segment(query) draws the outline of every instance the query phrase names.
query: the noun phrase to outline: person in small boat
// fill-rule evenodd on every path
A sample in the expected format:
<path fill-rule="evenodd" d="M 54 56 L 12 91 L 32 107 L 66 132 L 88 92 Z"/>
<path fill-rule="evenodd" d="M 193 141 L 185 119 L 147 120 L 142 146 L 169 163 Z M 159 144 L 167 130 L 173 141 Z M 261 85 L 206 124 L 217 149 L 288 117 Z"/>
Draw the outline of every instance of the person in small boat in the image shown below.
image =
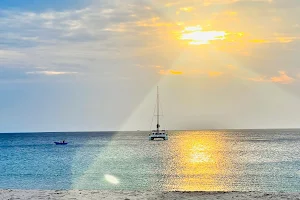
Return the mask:
<path fill-rule="evenodd" d="M 62 143 L 65 143 L 65 141 L 64 139 Z"/>

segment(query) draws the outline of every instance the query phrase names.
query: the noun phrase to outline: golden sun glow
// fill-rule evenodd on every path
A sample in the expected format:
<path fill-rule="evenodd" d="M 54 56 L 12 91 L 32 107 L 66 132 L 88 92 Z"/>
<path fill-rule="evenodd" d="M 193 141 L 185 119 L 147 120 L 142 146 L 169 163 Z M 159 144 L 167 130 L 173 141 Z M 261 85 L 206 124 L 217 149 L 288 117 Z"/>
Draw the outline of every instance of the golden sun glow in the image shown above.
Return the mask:
<path fill-rule="evenodd" d="M 181 33 L 180 39 L 189 41 L 189 44 L 194 45 L 209 44 L 209 41 L 216 40 L 224 40 L 225 38 L 226 33 L 223 31 L 203 31 L 202 27 L 198 25 L 199 26 L 195 26 L 185 27 L 184 29 Z"/>
<path fill-rule="evenodd" d="M 234 179 L 228 179 L 220 181 L 219 178 L 226 174 L 230 174 L 232 169 L 236 169 L 231 161 L 232 158 L 226 154 L 228 148 L 225 134 L 221 134 L 216 132 L 206 131 L 193 131 L 183 137 L 182 137 L 174 143 L 171 143 L 169 147 L 176 156 L 176 160 L 166 160 L 169 172 L 166 174 L 170 174 L 174 173 L 183 175 L 181 177 L 175 178 L 166 184 L 166 189 L 169 190 L 196 191 L 216 191 L 214 190 L 222 191 L 231 190 L 231 186 Z"/>

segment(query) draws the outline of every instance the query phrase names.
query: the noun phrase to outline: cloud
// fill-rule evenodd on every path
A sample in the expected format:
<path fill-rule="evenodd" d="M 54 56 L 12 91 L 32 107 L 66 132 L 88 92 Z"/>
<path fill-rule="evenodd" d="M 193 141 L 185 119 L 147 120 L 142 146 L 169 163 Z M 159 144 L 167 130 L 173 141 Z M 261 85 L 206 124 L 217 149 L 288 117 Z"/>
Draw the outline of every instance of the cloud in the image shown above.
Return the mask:
<path fill-rule="evenodd" d="M 7 49 L 9 50 L 0 50 L 0 65 L 2 64 L 6 64 L 7 61 L 8 63 L 12 60 L 24 59 L 26 58 L 26 54 L 23 53 L 17 50 L 11 50 Z"/>
<path fill-rule="evenodd" d="M 263 2 L 270 3 L 273 1 L 271 0 L 186 0 L 182 1 L 174 0 L 170 0 L 166 1 L 162 1 L 165 2 L 164 5 L 166 7 L 171 7 L 184 5 L 190 3 L 197 3 L 206 6 L 218 5 L 227 4 L 232 4 L 242 2 Z"/>
<path fill-rule="evenodd" d="M 181 71 L 169 70 L 165 70 L 161 69 L 163 70 L 159 70 L 159 74 L 164 75 L 181 75 L 184 73 Z"/>
<path fill-rule="evenodd" d="M 209 74 L 208 75 L 211 77 L 217 77 L 222 75 L 223 73 L 224 72 L 215 71 L 211 71 L 207 73 Z"/>
<path fill-rule="evenodd" d="M 234 70 L 238 69 L 238 67 L 233 65 L 227 65 L 226 67 L 229 69 Z"/>
<path fill-rule="evenodd" d="M 271 80 L 268 80 L 266 76 L 259 76 L 261 77 L 249 78 L 247 79 L 255 82 L 268 82 Z"/>
<path fill-rule="evenodd" d="M 78 74 L 78 72 L 70 72 L 54 71 L 34 71 L 30 72 L 26 72 L 26 74 L 39 74 L 51 76 L 56 75 L 67 75 L 74 74 Z"/>
<path fill-rule="evenodd" d="M 178 10 L 186 12 L 190 12 L 195 8 L 191 7 L 182 7 Z"/>
<path fill-rule="evenodd" d="M 271 77 L 271 81 L 274 82 L 285 84 L 288 84 L 293 82 L 294 80 L 294 78 L 288 76 L 285 71 L 279 71 L 280 76 L 277 76 Z"/>
<path fill-rule="evenodd" d="M 75 10 L 35 12 L 8 10 L 0 11 L 1 18 L 0 23 L 0 67 L 7 66 L 15 66 L 27 68 L 28 74 L 35 74 L 54 75 L 71 74 L 84 72 L 93 76 L 96 72 L 102 73 L 103 70 L 109 68 L 117 75 L 123 75 L 128 73 L 126 67 L 136 63 L 145 64 L 137 59 L 139 54 L 152 53 L 151 48 L 164 44 L 168 39 L 165 33 L 168 28 L 168 22 L 160 17 L 158 13 L 142 3 L 130 4 L 128 2 L 110 3 L 99 6 L 95 5 L 86 8 Z M 36 71 L 37 66 L 47 66 L 47 69 L 43 71 Z M 142 59 L 148 55 L 142 55 Z M 155 64 L 157 59 L 153 59 Z"/>
<path fill-rule="evenodd" d="M 181 71 L 170 70 L 169 72 L 174 75 L 180 75 L 184 73 Z"/>
<path fill-rule="evenodd" d="M 84 42 L 98 40 L 105 40 L 106 37 L 113 37 L 122 34 L 117 32 L 135 32 L 130 28 L 138 26 L 159 26 L 159 18 L 155 12 L 142 5 L 133 5 L 125 3 L 112 4 L 104 5 L 97 7 L 92 6 L 78 10 L 54 11 L 49 11 L 41 13 L 29 12 L 20 12 L 9 10 L 1 12 L 3 18 L 1 19 L 0 24 L 1 29 L 5 30 L 7 34 L 3 36 L 7 38 L 6 35 L 14 35 L 15 38 L 13 42 L 17 45 L 20 40 L 34 36 L 35 42 L 27 41 L 27 44 L 37 45 L 44 44 L 53 44 L 58 42 L 68 42 L 73 41 Z M 23 32 L 17 32 L 20 28 Z M 11 42 L 13 38 L 8 38 Z M 161 26 L 166 24 L 160 23 Z"/>
<path fill-rule="evenodd" d="M 203 4 L 207 6 L 209 5 L 218 4 L 229 4 L 234 3 L 240 1 L 238 0 L 203 0 Z"/>
<path fill-rule="evenodd" d="M 236 6 L 226 7 L 218 13 L 214 13 L 216 9 L 208 8 L 202 12 L 198 12 L 203 6 L 203 2 L 211 5 L 243 2 L 230 0 L 198 1 L 191 0 L 183 1 L 155 1 L 159 4 L 148 4 L 144 1 L 129 1 L 108 1 L 100 5 L 94 4 L 85 8 L 74 10 L 35 12 L 10 10 L 1 10 L 0 31 L 0 66 L 10 66 L 27 67 L 26 72 L 36 72 L 38 66 L 48 66 L 42 71 L 55 72 L 75 72 L 87 74 L 93 76 L 97 73 L 101 74 L 106 69 L 112 70 L 115 75 L 122 76 L 127 73 L 132 75 L 135 71 L 129 72 L 128 68 L 138 63 L 142 66 L 154 66 L 157 62 L 164 66 L 168 66 L 180 59 L 181 55 L 193 48 L 188 59 L 183 61 L 182 65 L 186 65 L 203 52 L 226 53 L 230 56 L 251 55 L 255 54 L 257 46 L 264 46 L 258 48 L 266 48 L 271 44 L 290 45 L 300 39 L 292 33 L 279 32 L 278 34 L 268 33 L 260 36 L 255 26 L 259 24 L 255 17 L 251 18 L 256 24 L 249 24 L 248 18 L 242 17 L 245 13 Z M 161 74 L 181 74 L 188 75 L 192 72 L 185 68 L 177 73 L 166 68 Z M 175 16 L 178 10 L 186 12 L 191 10 L 196 12 L 189 13 L 184 16 Z M 211 73 L 204 69 L 206 75 L 218 76 L 223 74 Z M 210 45 L 189 46 L 188 44 L 206 44 Z M 198 29 L 189 31 L 189 26 Z M 149 70 L 145 67 L 145 71 Z"/>
<path fill-rule="evenodd" d="M 220 71 L 213 71 L 202 69 L 195 69 L 177 70 L 169 70 L 161 69 L 157 72 L 162 75 L 184 75 L 186 77 L 203 77 L 207 76 L 212 77 L 218 77 L 223 75 L 224 73 Z"/>
<path fill-rule="evenodd" d="M 191 12 L 195 9 L 192 7 L 181 7 L 176 11 L 176 15 L 178 15 L 182 12 Z"/>
<path fill-rule="evenodd" d="M 295 79 L 287 75 L 288 74 L 284 71 L 279 71 L 279 76 L 275 76 L 271 77 L 263 76 L 255 78 L 249 78 L 249 80 L 257 82 L 273 82 L 283 84 L 289 84 L 294 82 L 295 80 Z"/>
<path fill-rule="evenodd" d="M 207 6 L 217 4 L 230 4 L 242 2 L 261 2 L 272 3 L 273 0 L 203 0 L 203 2 L 202 0 L 203 4 Z"/>
<path fill-rule="evenodd" d="M 292 42 L 296 40 L 300 40 L 300 37 L 294 37 L 284 36 L 280 37 L 276 36 L 271 36 L 265 39 L 254 39 L 250 40 L 250 42 L 262 44 L 265 43 L 288 43 Z"/>

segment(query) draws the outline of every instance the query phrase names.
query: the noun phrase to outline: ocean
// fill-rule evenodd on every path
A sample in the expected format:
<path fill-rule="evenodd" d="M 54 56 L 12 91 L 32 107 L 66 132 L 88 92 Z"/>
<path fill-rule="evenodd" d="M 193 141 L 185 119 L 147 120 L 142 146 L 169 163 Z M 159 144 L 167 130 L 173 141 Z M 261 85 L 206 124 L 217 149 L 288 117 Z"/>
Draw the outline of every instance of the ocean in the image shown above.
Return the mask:
<path fill-rule="evenodd" d="M 148 141 L 148 132 L 139 131 L 131 132 L 82 132 L 70 133 L 66 132 L 46 133 L 18 133 L 0 134 L 0 189 L 89 189 L 112 190 L 157 190 L 161 191 L 170 190 L 199 191 L 229 191 L 300 192 L 300 130 L 201 130 L 199 131 L 169 131 L 169 141 Z M 58 146 L 53 142 L 63 140 L 67 141 L 68 145 Z"/>

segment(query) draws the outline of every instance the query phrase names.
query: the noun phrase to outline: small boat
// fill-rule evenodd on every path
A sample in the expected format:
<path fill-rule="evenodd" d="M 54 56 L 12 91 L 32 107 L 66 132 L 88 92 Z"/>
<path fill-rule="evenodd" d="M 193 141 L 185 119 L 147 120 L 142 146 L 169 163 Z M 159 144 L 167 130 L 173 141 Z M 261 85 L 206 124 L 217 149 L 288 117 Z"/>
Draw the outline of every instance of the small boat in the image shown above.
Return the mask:
<path fill-rule="evenodd" d="M 53 142 L 57 145 L 67 145 L 68 143 L 64 141 L 60 142 Z"/>
<path fill-rule="evenodd" d="M 156 130 L 152 130 L 150 134 L 149 135 L 149 140 L 159 139 L 168 140 L 168 135 L 166 130 L 160 130 L 159 117 L 160 116 L 159 113 L 159 97 L 158 86 L 157 88 L 157 116 L 156 114 L 157 118 L 157 121 Z"/>

